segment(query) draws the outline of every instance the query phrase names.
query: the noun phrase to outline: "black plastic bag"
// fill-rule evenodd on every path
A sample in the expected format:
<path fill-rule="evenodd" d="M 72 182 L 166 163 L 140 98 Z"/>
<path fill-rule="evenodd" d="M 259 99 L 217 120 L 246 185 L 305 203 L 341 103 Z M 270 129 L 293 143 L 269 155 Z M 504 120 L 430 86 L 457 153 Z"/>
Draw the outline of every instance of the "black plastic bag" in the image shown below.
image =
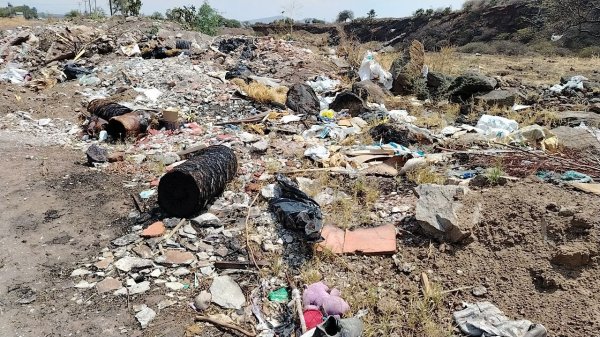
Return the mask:
<path fill-rule="evenodd" d="M 63 71 L 66 76 L 67 80 L 71 80 L 76 79 L 81 76 L 88 74 L 91 74 L 92 72 L 91 70 L 83 67 L 79 67 L 72 64 L 66 64 L 64 67 Z"/>
<path fill-rule="evenodd" d="M 277 175 L 276 179 L 281 191 L 280 197 L 272 198 L 269 202 L 269 208 L 275 214 L 277 218 L 285 227 L 293 229 L 304 230 L 309 242 L 317 242 L 322 241 L 321 232 L 323 226 L 322 219 L 322 213 L 319 204 L 303 192 L 288 178 L 282 175 Z"/>

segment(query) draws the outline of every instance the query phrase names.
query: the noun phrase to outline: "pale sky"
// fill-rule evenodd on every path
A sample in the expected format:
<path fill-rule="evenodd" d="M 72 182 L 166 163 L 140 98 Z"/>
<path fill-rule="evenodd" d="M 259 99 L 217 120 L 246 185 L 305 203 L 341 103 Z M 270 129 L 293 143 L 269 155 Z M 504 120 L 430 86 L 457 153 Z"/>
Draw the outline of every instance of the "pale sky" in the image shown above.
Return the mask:
<path fill-rule="evenodd" d="M 345 9 L 352 10 L 357 17 L 365 16 L 370 9 L 374 9 L 379 17 L 400 17 L 409 16 L 418 8 L 435 9 L 451 6 L 454 10 L 460 8 L 465 0 L 422 0 L 418 1 L 406 0 L 266 0 L 212 0 L 208 2 L 226 17 L 243 21 L 280 15 L 282 11 L 286 9 L 287 15 L 291 12 L 294 19 L 313 17 L 330 21 L 334 20 L 338 12 Z M 46 12 L 54 14 L 63 14 L 73 9 L 83 8 L 83 0 L 12 0 L 12 5 L 16 6 L 22 4 L 37 8 L 41 12 Z M 204 2 L 201 0 L 142 0 L 143 4 L 142 10 L 143 14 L 151 14 L 156 11 L 164 13 L 167 9 L 178 6 L 191 5 L 199 6 Z M 108 9 L 108 0 L 95 0 L 98 6 Z M 297 8 L 293 11 L 289 11 L 290 5 L 295 3 Z M 0 0 L 0 6 L 6 6 L 7 0 Z"/>

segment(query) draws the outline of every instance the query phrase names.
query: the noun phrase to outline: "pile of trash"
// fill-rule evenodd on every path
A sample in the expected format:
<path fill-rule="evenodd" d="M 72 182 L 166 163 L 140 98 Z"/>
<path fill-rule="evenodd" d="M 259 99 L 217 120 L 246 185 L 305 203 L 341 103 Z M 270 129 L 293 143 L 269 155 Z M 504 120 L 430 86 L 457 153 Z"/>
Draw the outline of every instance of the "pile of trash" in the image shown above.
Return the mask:
<path fill-rule="evenodd" d="M 0 80 L 39 92 L 71 82 L 83 108 L 77 123 L 55 118 L 34 119 L 27 112 L 17 111 L 3 116 L 0 123 L 11 126 L 10 132 L 31 134 L 42 143 L 73 147 L 85 152 L 88 165 L 98 171 L 126 173 L 129 180 L 122 183 L 136 207 L 128 215 L 126 233 L 115 239 L 94 258 L 83 262 L 70 274 L 78 291 L 72 300 L 83 305 L 91 301 L 90 292 L 135 303 L 132 312 L 142 328 L 149 327 L 164 308 L 178 306 L 197 313 L 196 320 L 249 336 L 362 336 L 365 329 L 363 318 L 372 313 L 351 307 L 335 283 L 322 281 L 303 284 L 296 275 L 265 275 L 261 272 L 279 256 L 294 273 L 319 251 L 339 255 L 396 256 L 399 236 L 408 232 L 398 224 L 413 223 L 425 237 L 449 244 L 468 244 L 477 212 L 467 214 L 457 201 L 471 189 L 485 188 L 532 176 L 551 184 L 572 186 L 593 193 L 600 178 L 600 165 L 578 155 L 583 150 L 600 151 L 600 130 L 592 124 L 577 123 L 576 127 L 527 124 L 492 113 L 497 105 L 519 114 L 536 109 L 535 105 L 518 104 L 519 91 L 503 86 L 497 79 L 476 72 L 454 77 L 428 70 L 423 45 L 416 41 L 387 71 L 377 61 L 376 52 L 366 51 L 354 83 L 345 86 L 338 58 L 323 57 L 293 43 L 268 37 L 220 37 L 209 43 L 200 34 L 186 35 L 160 31 L 150 36 L 131 31 L 120 34 L 98 28 L 55 24 L 9 32 L 0 43 Z M 491 303 L 481 302 L 454 313 L 454 320 L 465 335 L 543 337 L 547 329 L 527 321 L 512 321 Z M 367 192 L 360 190 L 351 195 L 305 177 L 317 172 L 348 182 L 367 175 L 383 182 L 380 186 L 402 181 L 414 188 L 415 209 L 394 205 L 404 197 L 397 193 L 378 198 L 362 211 Z M 463 106 L 456 122 L 440 124 L 438 128 L 424 127 L 419 119 L 438 108 L 437 102 L 454 102 Z M 584 94 L 589 103 L 598 96 L 586 89 L 586 78 L 577 76 L 547 90 L 555 96 Z M 332 205 L 351 203 L 349 212 L 363 212 L 368 220 L 345 224 L 333 214 Z M 390 105 L 390 99 L 400 95 L 414 95 L 403 108 Z M 161 298 L 150 304 L 147 293 Z M 576 155 L 560 155 L 565 148 Z M 492 165 L 502 161 L 503 170 Z M 333 62 L 340 72 L 330 71 Z"/>

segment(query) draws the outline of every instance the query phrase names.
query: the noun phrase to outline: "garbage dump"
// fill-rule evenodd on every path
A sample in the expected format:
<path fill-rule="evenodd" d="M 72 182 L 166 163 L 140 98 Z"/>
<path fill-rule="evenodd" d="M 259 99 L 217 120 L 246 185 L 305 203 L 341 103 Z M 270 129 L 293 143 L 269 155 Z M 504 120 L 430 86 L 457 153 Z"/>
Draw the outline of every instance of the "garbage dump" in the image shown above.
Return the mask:
<path fill-rule="evenodd" d="M 223 193 L 226 184 L 234 178 L 238 167 L 236 155 L 231 148 L 221 145 L 214 145 L 201 150 L 182 164 L 176 167 L 161 178 L 158 187 L 158 203 L 166 212 L 175 216 L 184 217 L 190 216 L 198 212 L 217 196 Z"/>

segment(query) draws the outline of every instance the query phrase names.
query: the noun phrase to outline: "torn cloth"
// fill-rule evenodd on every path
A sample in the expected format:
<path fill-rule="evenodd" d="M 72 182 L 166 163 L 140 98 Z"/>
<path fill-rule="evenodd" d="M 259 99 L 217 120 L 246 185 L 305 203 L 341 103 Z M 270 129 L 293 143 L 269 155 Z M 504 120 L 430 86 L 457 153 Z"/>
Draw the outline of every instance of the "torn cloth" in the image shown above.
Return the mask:
<path fill-rule="evenodd" d="M 544 326 L 538 324 L 534 324 L 527 320 L 511 320 L 505 316 L 503 312 L 491 303 L 487 302 L 479 302 L 474 304 L 465 303 L 465 309 L 454 312 L 453 316 L 461 331 L 469 336 L 486 337 L 547 337 L 547 332 Z"/>

